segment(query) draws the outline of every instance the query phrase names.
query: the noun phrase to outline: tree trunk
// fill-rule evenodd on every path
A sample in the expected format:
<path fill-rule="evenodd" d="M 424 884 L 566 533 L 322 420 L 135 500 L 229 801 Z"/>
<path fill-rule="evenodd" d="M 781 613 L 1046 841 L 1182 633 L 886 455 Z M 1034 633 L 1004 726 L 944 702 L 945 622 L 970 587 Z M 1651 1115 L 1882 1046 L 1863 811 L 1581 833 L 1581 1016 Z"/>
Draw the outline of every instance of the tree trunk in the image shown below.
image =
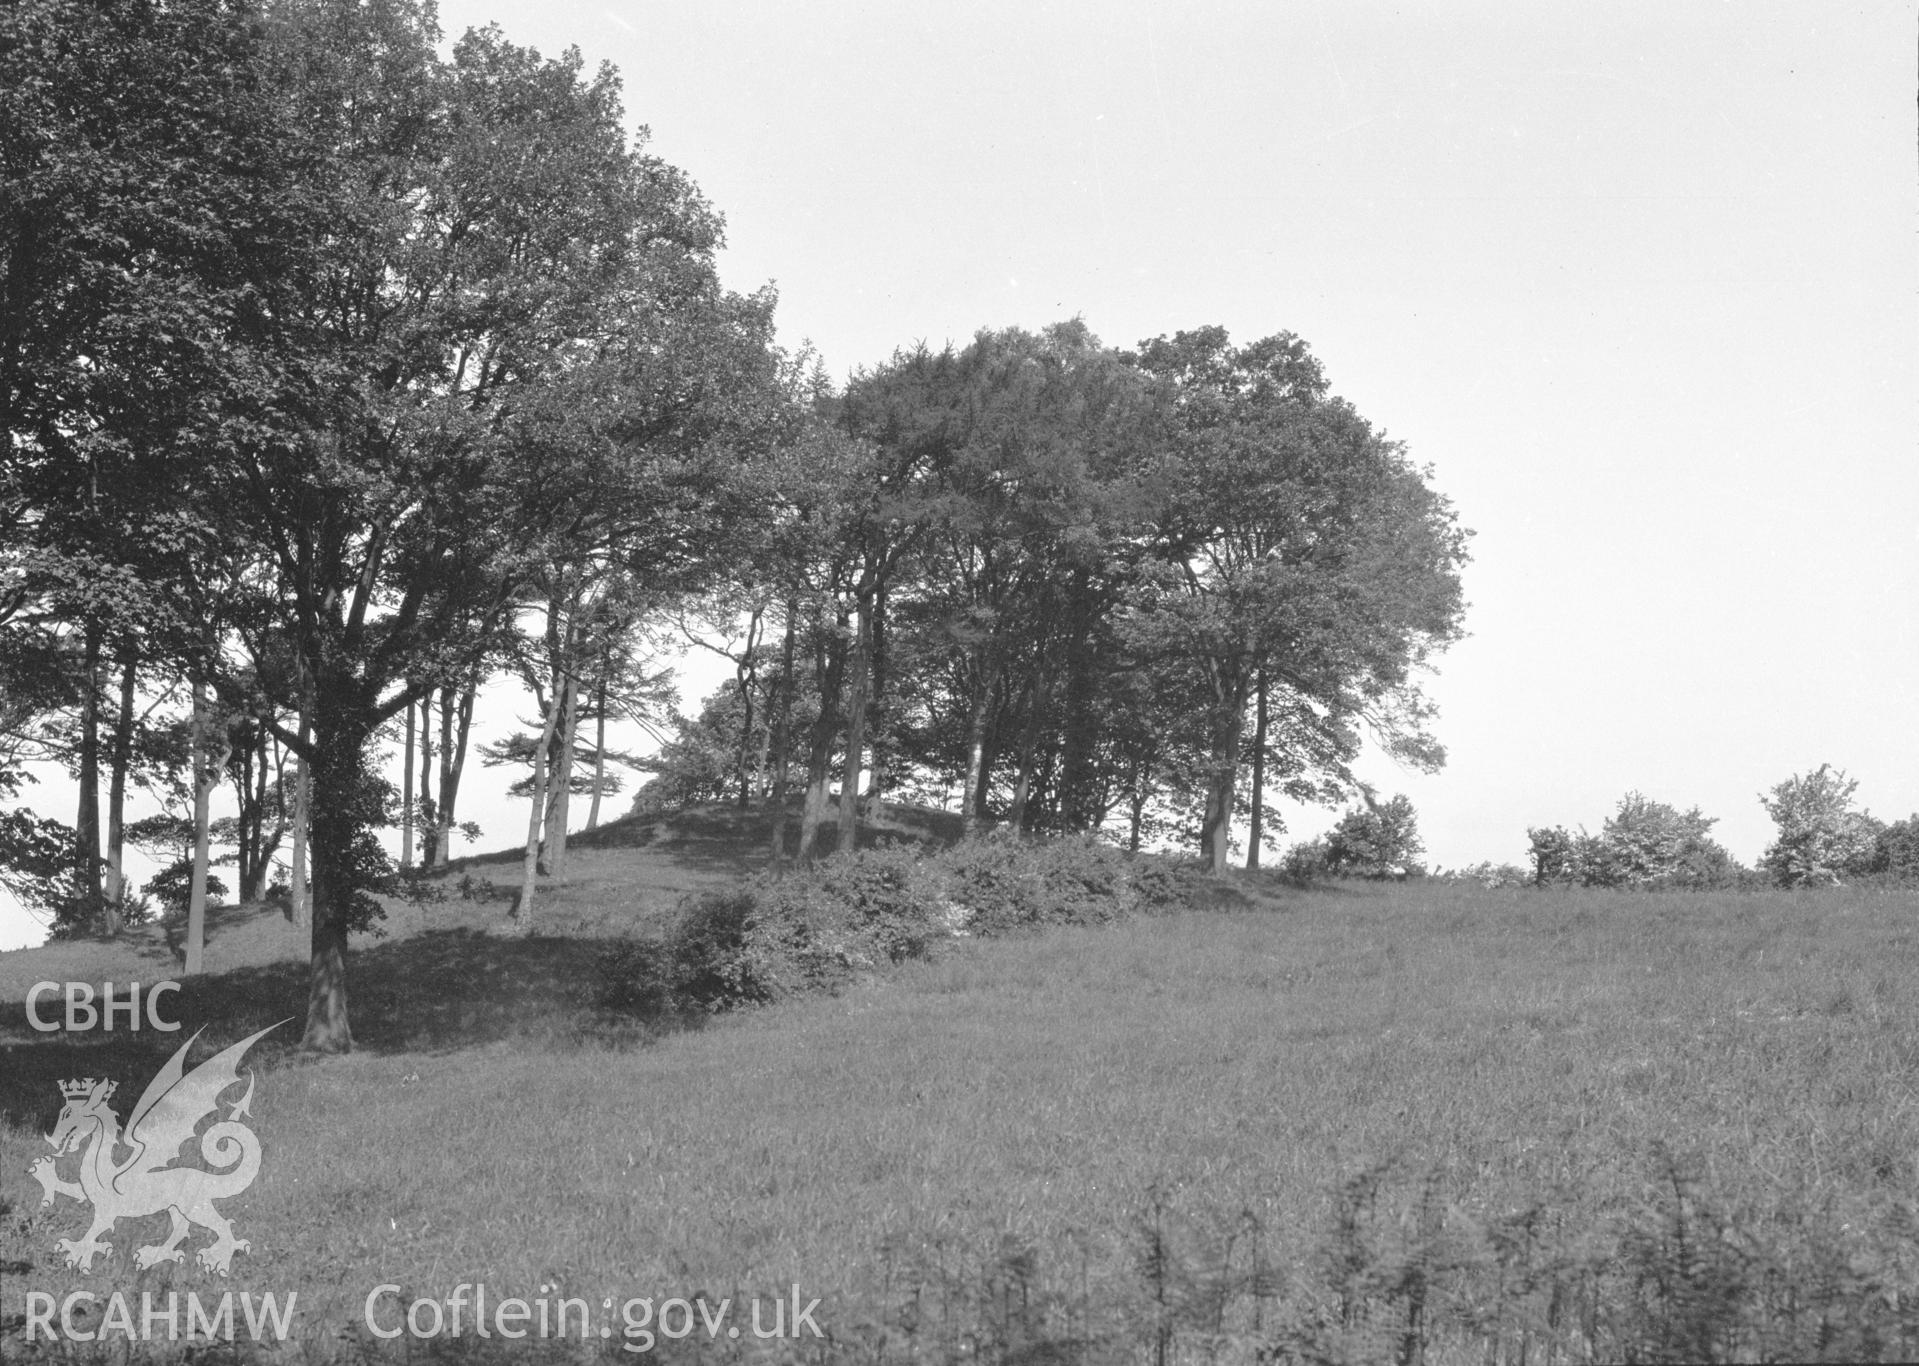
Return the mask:
<path fill-rule="evenodd" d="M 95 930 L 102 929 L 104 897 L 100 851 L 99 796 L 99 700 L 102 689 L 101 628 L 89 622 L 84 635 L 84 681 L 79 719 L 78 752 L 78 806 L 75 825 L 75 866 L 80 897 L 80 922 Z"/>
<path fill-rule="evenodd" d="M 991 687 L 984 658 L 977 663 L 979 671 L 968 720 L 967 763 L 966 777 L 961 797 L 963 828 L 968 835 L 974 833 L 984 824 L 986 803 L 983 789 L 987 776 L 984 760 L 985 754 L 986 724 L 991 700 Z"/>
<path fill-rule="evenodd" d="M 256 747 L 251 751 L 252 781 L 250 804 L 252 812 L 250 823 L 243 823 L 242 840 L 250 844 L 250 854 L 241 878 L 240 901 L 246 904 L 257 904 L 264 896 L 273 855 L 277 849 L 281 831 L 277 828 L 269 838 L 267 823 L 268 776 L 271 765 L 271 732 L 263 721 L 255 727 Z"/>
<path fill-rule="evenodd" d="M 444 695 L 441 707 L 440 786 L 438 813 L 439 834 L 435 846 L 439 867 L 449 862 L 456 801 L 462 777 L 479 681 L 479 672 L 476 666 L 459 695 L 456 730 Z"/>
<path fill-rule="evenodd" d="M 744 812 L 752 803 L 748 780 L 748 761 L 754 724 L 754 691 L 757 685 L 757 661 L 755 656 L 763 626 L 764 607 L 755 607 L 750 616 L 742 655 L 736 663 L 736 684 L 742 705 L 742 725 L 736 760 L 737 807 Z"/>
<path fill-rule="evenodd" d="M 402 810 L 401 869 L 411 869 L 413 862 L 414 774 L 413 763 L 416 735 L 416 706 L 410 701 L 405 708 L 405 723 L 402 759 Z"/>
<path fill-rule="evenodd" d="M 197 676 L 192 680 L 191 759 L 194 788 L 193 826 L 193 851 L 184 959 L 184 974 L 190 976 L 200 975 L 204 968 L 205 919 L 210 839 L 209 834 L 210 798 L 225 757 L 217 763 L 210 760 L 208 732 L 209 720 L 205 682 Z"/>
<path fill-rule="evenodd" d="M 521 889 L 508 918 L 522 933 L 531 932 L 543 823 L 543 809 L 549 781 L 548 753 L 559 725 L 563 706 L 564 686 L 557 677 L 545 718 L 543 734 L 534 752 L 534 767 L 528 828 L 523 856 Z"/>
<path fill-rule="evenodd" d="M 420 700 L 421 724 L 418 782 L 421 842 L 421 866 L 430 870 L 436 863 L 437 815 L 432 794 L 432 780 L 434 753 L 432 700 L 433 691 L 430 687 Z"/>
<path fill-rule="evenodd" d="M 874 594 L 870 652 L 871 656 L 870 747 L 869 821 L 877 823 L 885 819 L 885 767 L 889 736 L 887 703 L 888 665 L 887 634 L 887 592 L 883 579 Z"/>
<path fill-rule="evenodd" d="M 1251 813 L 1249 827 L 1249 845 L 1246 866 L 1249 871 L 1259 870 L 1264 830 L 1263 798 L 1265 753 L 1268 730 L 1268 705 L 1269 683 L 1263 669 L 1257 677 L 1255 708 L 1255 730 L 1251 760 Z"/>
<path fill-rule="evenodd" d="M 1032 794 L 1041 716 L 1041 678 L 1043 670 L 1040 655 L 1036 654 L 1034 665 L 1026 687 L 1025 714 L 1022 724 L 1017 758 L 1018 769 L 1014 796 L 1007 821 L 1017 830 L 1023 833 L 1028 829 L 1027 807 Z"/>
<path fill-rule="evenodd" d="M 818 831 L 823 821 L 830 764 L 839 725 L 840 695 L 848 646 L 841 635 L 825 638 L 816 652 L 817 676 L 820 682 L 820 712 L 812 728 L 807 787 L 802 815 L 798 856 L 809 861 L 817 856 Z"/>
<path fill-rule="evenodd" d="M 798 599 L 790 596 L 787 602 L 780 671 L 777 685 L 778 701 L 775 709 L 770 741 L 773 752 L 774 773 L 769 803 L 772 815 L 770 839 L 772 856 L 778 863 L 786 857 L 785 826 L 785 804 L 789 773 L 789 759 L 793 688 L 793 670 Z"/>
<path fill-rule="evenodd" d="M 311 946 L 308 1009 L 302 1047 L 321 1053 L 345 1053 L 353 1047 L 346 986 L 346 957 L 357 888 L 350 881 L 362 759 L 373 732 L 366 710 L 342 693 L 359 690 L 356 682 L 330 687 L 323 681 L 315 691 L 320 700 L 312 718 L 314 735 L 310 778 L 308 850 L 310 854 Z"/>
<path fill-rule="evenodd" d="M 1207 777 L 1205 810 L 1200 837 L 1201 854 L 1213 876 L 1223 876 L 1229 871 L 1230 833 L 1247 687 L 1244 677 L 1222 677 L 1225 666 L 1215 666 L 1215 698 L 1210 770 Z"/>
<path fill-rule="evenodd" d="M 990 798 L 992 778 L 1000 747 L 999 725 L 994 724 L 994 698 L 998 699 L 1002 721 L 1005 708 L 1005 680 L 1003 676 L 996 676 L 987 690 L 986 727 L 983 734 L 979 763 L 980 769 L 978 787 L 973 796 L 976 820 L 983 823 L 990 818 Z"/>
<path fill-rule="evenodd" d="M 310 932 L 312 923 L 308 871 L 309 856 L 308 849 L 309 813 L 311 784 L 309 762 L 304 750 L 311 733 L 310 717 L 303 706 L 300 721 L 300 738 L 303 749 L 296 754 L 296 771 L 290 882 L 290 918 L 296 927 Z"/>
<path fill-rule="evenodd" d="M 604 672 L 605 664 L 603 660 L 601 676 L 595 687 L 596 738 L 592 793 L 585 829 L 589 831 L 597 829 L 605 779 L 605 738 L 608 683 Z"/>
<path fill-rule="evenodd" d="M 546 875 L 562 883 L 566 880 L 565 869 L 572 780 L 576 747 L 578 687 L 576 678 L 569 672 L 562 687 L 563 705 L 549 765 L 549 788 L 543 848 Z"/>
<path fill-rule="evenodd" d="M 845 727 L 846 738 L 838 819 L 838 848 L 843 851 L 855 850 L 859 812 L 859 783 L 862 770 L 872 660 L 871 603 L 863 600 L 857 607 L 856 632 L 848 682 Z"/>
<path fill-rule="evenodd" d="M 124 869 L 124 838 L 126 789 L 131 763 L 136 685 L 137 653 L 130 641 L 121 671 L 119 705 L 112 738 L 106 836 L 107 879 L 104 924 L 108 935 L 117 935 L 121 929 L 127 894 L 127 882 Z"/>

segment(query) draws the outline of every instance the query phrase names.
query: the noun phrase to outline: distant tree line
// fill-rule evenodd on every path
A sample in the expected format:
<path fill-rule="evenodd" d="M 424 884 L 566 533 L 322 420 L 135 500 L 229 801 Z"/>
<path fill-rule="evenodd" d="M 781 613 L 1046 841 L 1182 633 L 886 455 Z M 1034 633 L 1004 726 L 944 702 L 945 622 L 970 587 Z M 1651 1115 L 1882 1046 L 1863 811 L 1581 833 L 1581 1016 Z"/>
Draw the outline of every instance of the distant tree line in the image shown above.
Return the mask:
<path fill-rule="evenodd" d="M 734 657 L 734 687 L 674 733 L 657 770 L 692 795 L 801 806 L 798 848 L 771 822 L 774 853 L 810 857 L 895 795 L 947 795 L 969 819 L 1035 831 L 1109 830 L 1129 845 L 1182 833 L 1221 871 L 1244 818 L 1251 860 L 1279 825 L 1270 798 L 1334 802 L 1357 789 L 1350 767 L 1366 734 L 1415 768 L 1443 762 L 1418 676 L 1461 632 L 1467 535 L 1427 472 L 1333 392 L 1306 343 L 1287 333 L 1238 347 L 1217 327 L 1112 350 L 1079 323 L 981 334 L 964 348 L 913 349 L 835 386 L 815 359 L 774 345 L 772 291 L 738 295 L 718 283 L 722 220 L 687 177 L 625 134 L 617 74 L 471 30 L 444 57 L 426 0 L 21 0 L 0 14 L 0 796 L 20 797 L 29 761 L 63 762 L 79 785 L 75 821 L 19 810 L 0 815 L 0 878 L 68 929 L 113 932 L 138 903 L 122 871 L 128 841 L 171 855 L 163 893 L 186 909 L 188 970 L 197 971 L 214 843 L 233 849 L 242 897 L 263 895 L 283 855 L 313 942 L 306 1045 L 350 1048 L 345 946 L 395 876 L 374 832 L 399 822 L 405 861 L 441 865 L 455 831 L 477 691 L 493 677 L 522 679 L 536 707 L 529 731 L 481 757 L 526 767 L 527 849 L 514 923 L 532 925 L 538 873 L 561 877 L 576 798 L 594 821 L 626 758 L 606 748 L 608 718 L 664 719 L 659 641 L 688 628 Z M 130 790 L 158 795 L 169 815 L 135 830 L 124 818 Z M 223 782 L 240 812 L 223 830 L 208 815 Z M 381 771 L 382 745 L 398 741 L 401 782 Z"/>
<path fill-rule="evenodd" d="M 1754 869 L 1744 867 L 1708 833 L 1716 821 L 1696 807 L 1686 811 L 1635 792 L 1628 793 L 1597 833 L 1554 826 L 1528 829 L 1530 869 L 1484 863 L 1458 872 L 1499 886 L 1521 883 L 1645 889 L 1817 888 L 1862 881 L 1919 886 L 1919 814 L 1885 823 L 1854 804 L 1858 781 L 1827 764 L 1787 779 L 1758 796 L 1777 830 Z"/>

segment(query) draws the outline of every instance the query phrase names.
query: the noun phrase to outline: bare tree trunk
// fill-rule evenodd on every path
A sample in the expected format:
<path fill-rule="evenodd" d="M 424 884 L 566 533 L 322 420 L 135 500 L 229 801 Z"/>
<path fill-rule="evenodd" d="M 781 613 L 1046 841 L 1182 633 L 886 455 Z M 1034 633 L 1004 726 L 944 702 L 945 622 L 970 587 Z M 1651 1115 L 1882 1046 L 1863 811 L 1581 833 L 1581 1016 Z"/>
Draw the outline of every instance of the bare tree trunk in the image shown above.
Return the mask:
<path fill-rule="evenodd" d="M 321 1053 L 345 1053 L 354 1046 L 348 1013 L 346 962 L 356 889 L 341 875 L 352 866 L 355 825 L 352 815 L 362 780 L 363 757 L 373 738 L 365 700 L 353 698 L 349 689 L 322 679 L 315 691 L 314 737 L 310 795 L 308 800 L 311 916 L 311 949 L 308 1004 L 302 1047 Z"/>
<path fill-rule="evenodd" d="M 309 761 L 303 749 L 311 735 L 311 719 L 303 703 L 300 719 L 300 738 L 303 748 L 297 755 L 290 882 L 290 915 L 293 924 L 301 930 L 310 932 L 312 923 L 308 877 L 308 837 L 311 782 Z"/>
<path fill-rule="evenodd" d="M 747 763 L 754 723 L 754 690 L 757 684 L 757 661 L 755 655 L 763 629 L 764 606 L 756 606 L 750 614 L 747 632 L 741 655 L 736 664 L 736 683 L 742 704 L 742 726 L 736 761 L 737 806 L 744 811 L 751 805 L 747 774 Z"/>
<path fill-rule="evenodd" d="M 816 653 L 817 673 L 820 683 L 820 711 L 812 729 L 807 788 L 802 814 L 799 849 L 799 858 L 810 860 L 816 856 L 818 831 L 823 821 L 831 758 L 838 731 L 841 686 L 844 673 L 847 645 L 843 638 L 836 636 L 824 641 Z"/>
<path fill-rule="evenodd" d="M 592 794 L 585 828 L 589 831 L 597 829 L 605 779 L 605 743 L 607 696 L 608 686 L 603 659 L 601 675 L 595 687 L 596 735 Z"/>
<path fill-rule="evenodd" d="M 1024 833 L 1028 828 L 1027 808 L 1032 792 L 1041 716 L 1041 676 L 1043 671 L 1041 657 L 1037 655 L 1026 687 L 1025 714 L 1021 729 L 1018 756 L 1018 772 L 1013 800 L 1007 820 L 1017 830 Z"/>
<path fill-rule="evenodd" d="M 981 747 L 979 785 L 973 796 L 977 821 L 984 822 L 989 818 L 992 775 L 998 758 L 999 742 L 998 727 L 989 724 L 985 730 Z M 1003 712 L 1005 701 L 1005 679 L 997 676 L 987 690 L 987 720 L 991 722 L 993 697 L 997 693 Z"/>
<path fill-rule="evenodd" d="M 984 659 L 978 663 L 979 672 L 968 720 L 967 763 L 966 777 L 961 797 L 963 828 L 968 835 L 975 832 L 984 824 L 986 803 L 983 788 L 987 776 L 984 762 L 986 725 L 991 698 L 991 689 Z"/>
<path fill-rule="evenodd" d="M 421 862 L 423 868 L 430 869 L 436 865 L 436 843 L 438 831 L 437 814 L 432 794 L 432 780 L 434 753 L 432 700 L 434 692 L 430 687 L 420 700 L 421 723 L 418 785 L 422 853 Z"/>
<path fill-rule="evenodd" d="M 509 917 L 512 924 L 522 932 L 530 932 L 533 922 L 534 901 L 539 865 L 544 803 L 548 786 L 548 752 L 560 723 L 564 688 L 557 678 L 546 714 L 543 734 L 534 752 L 534 768 L 528 827 L 523 857 L 521 889 Z"/>
<path fill-rule="evenodd" d="M 271 765 L 271 733 L 263 721 L 255 727 L 256 747 L 251 751 L 252 779 L 251 805 L 253 813 L 250 823 L 243 822 L 241 829 L 244 868 L 241 879 L 240 902 L 248 904 L 258 903 L 264 895 L 273 854 L 277 848 L 280 833 L 276 830 L 269 840 L 267 825 L 268 776 Z"/>
<path fill-rule="evenodd" d="M 415 750 L 416 718 L 415 704 L 409 701 L 405 710 L 405 724 L 402 760 L 402 813 L 401 868 L 410 869 L 413 863 L 413 825 L 414 803 L 413 755 Z"/>
<path fill-rule="evenodd" d="M 463 772 L 479 680 L 479 671 L 476 665 L 459 695 L 457 710 L 457 731 L 446 698 L 443 694 L 441 709 L 440 786 L 438 814 L 439 837 L 436 841 L 436 856 L 441 867 L 450 859 L 451 837 L 455 819 L 455 806 Z"/>
<path fill-rule="evenodd" d="M 793 671 L 798 597 L 789 597 L 787 602 L 780 672 L 777 684 L 778 696 L 770 740 L 773 751 L 774 774 L 769 804 L 772 814 L 770 841 L 772 855 L 777 863 L 786 857 L 785 826 L 785 804 L 789 773 L 789 759 L 793 688 Z"/>
<path fill-rule="evenodd" d="M 871 774 L 868 820 L 875 823 L 885 820 L 885 764 L 889 739 L 887 703 L 888 663 L 886 623 L 887 599 L 885 581 L 881 580 L 874 596 L 873 616 L 870 634 L 871 676 L 870 729 Z"/>
<path fill-rule="evenodd" d="M 1269 720 L 1268 713 L 1269 682 L 1263 668 L 1256 679 L 1255 730 L 1251 760 L 1251 811 L 1249 831 L 1249 845 L 1246 866 L 1250 872 L 1259 869 L 1264 830 L 1263 796 L 1265 754 Z"/>
<path fill-rule="evenodd" d="M 78 754 L 78 806 L 75 825 L 75 868 L 82 905 L 80 909 L 83 921 L 90 929 L 100 930 L 104 904 L 100 850 L 99 795 L 99 699 L 102 688 L 101 628 L 91 622 L 84 628 L 84 681 L 79 719 Z"/>
<path fill-rule="evenodd" d="M 119 703 L 112 739 L 106 836 L 107 882 L 103 922 L 109 935 L 117 935 L 122 927 L 127 891 L 124 863 L 125 799 L 131 759 L 136 687 L 137 654 L 133 644 L 128 641 L 121 673 Z"/>
<path fill-rule="evenodd" d="M 562 686 L 563 702 L 559 726 L 554 738 L 554 752 L 549 764 L 550 779 L 543 849 L 546 875 L 564 884 L 566 878 L 565 869 L 572 780 L 576 746 L 578 688 L 576 677 L 569 671 Z"/>
<path fill-rule="evenodd" d="M 211 761 L 208 731 L 209 721 L 206 688 L 203 680 L 196 676 L 192 682 L 192 716 L 191 749 L 194 790 L 193 830 L 194 842 L 186 935 L 184 973 L 190 976 L 200 974 L 204 968 L 205 920 L 210 840 L 209 831 L 210 798 L 226 756 Z"/>
<path fill-rule="evenodd" d="M 1226 666 L 1214 666 L 1215 701 L 1210 770 L 1207 777 L 1205 810 L 1200 837 L 1201 854 L 1213 876 L 1224 876 L 1229 870 L 1230 836 L 1242 726 L 1246 699 L 1246 681 L 1242 676 L 1228 680 L 1224 673 Z"/>
<path fill-rule="evenodd" d="M 859 809 L 859 783 L 863 766 L 865 735 L 871 671 L 871 603 L 863 600 L 857 605 L 856 632 L 848 683 L 845 728 L 846 736 L 838 823 L 839 833 L 838 848 L 843 851 L 855 850 Z"/>

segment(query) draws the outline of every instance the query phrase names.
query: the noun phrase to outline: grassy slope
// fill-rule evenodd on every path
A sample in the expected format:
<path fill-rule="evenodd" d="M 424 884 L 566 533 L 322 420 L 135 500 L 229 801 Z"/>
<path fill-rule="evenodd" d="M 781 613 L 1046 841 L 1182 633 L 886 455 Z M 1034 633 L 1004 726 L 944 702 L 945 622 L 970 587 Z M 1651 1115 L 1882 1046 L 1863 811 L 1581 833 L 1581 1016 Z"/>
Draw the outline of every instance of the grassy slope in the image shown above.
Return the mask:
<path fill-rule="evenodd" d="M 1403 1308 L 1409 1266 L 1431 1277 L 1438 1346 L 1467 1339 L 1613 1351 L 1649 1308 L 1624 1272 L 1580 1272 L 1581 1258 L 1624 1267 L 1618 1229 L 1684 1242 L 1722 1212 L 1737 1228 L 1706 1243 L 1801 1258 L 1787 1279 L 1899 1254 L 1883 1222 L 1910 1217 L 1919 1124 L 1908 1079 L 1919 1056 L 1913 895 L 1623 896 L 1411 884 L 1261 899 L 1259 907 L 963 946 L 854 990 L 649 1039 L 591 1025 L 587 937 L 498 940 L 461 930 L 418 934 L 358 956 L 353 987 L 360 1054 L 318 1064 L 273 1049 L 254 1110 L 267 1161 L 255 1186 L 228 1207 L 255 1250 L 236 1259 L 232 1288 L 299 1288 L 302 1326 L 317 1353 L 378 1281 L 439 1298 L 463 1280 L 530 1297 L 546 1284 L 583 1297 L 768 1295 L 796 1281 L 850 1355 L 942 1360 L 1046 1341 L 1123 1354 L 1165 1337 L 1178 1356 L 1244 1358 L 1284 1323 L 1330 1357 L 1379 1358 Z M 0 1172 L 20 1173 L 57 1111 L 56 1077 L 151 1066 L 86 1042 L 24 1039 L 6 1008 Z M 723 821 L 679 858 L 661 841 L 603 851 L 546 910 L 593 933 L 660 908 L 625 880 L 717 877 L 727 871 Z M 259 965 L 196 984 L 184 1014 L 235 1037 L 297 1005 L 298 971 Z M 68 1203 L 40 1214 L 34 1185 L 9 1176 L 0 1259 L 30 1261 L 36 1289 L 82 1284 L 49 1251 L 78 1221 Z M 95 1283 L 205 1286 L 192 1269 L 135 1274 L 119 1262 Z M 1631 1264 L 1674 1268 L 1689 1296 L 1711 1291 L 1684 1247 Z M 477 914 L 450 902 L 427 917 Z M 146 1060 L 171 1050 L 142 1035 Z"/>

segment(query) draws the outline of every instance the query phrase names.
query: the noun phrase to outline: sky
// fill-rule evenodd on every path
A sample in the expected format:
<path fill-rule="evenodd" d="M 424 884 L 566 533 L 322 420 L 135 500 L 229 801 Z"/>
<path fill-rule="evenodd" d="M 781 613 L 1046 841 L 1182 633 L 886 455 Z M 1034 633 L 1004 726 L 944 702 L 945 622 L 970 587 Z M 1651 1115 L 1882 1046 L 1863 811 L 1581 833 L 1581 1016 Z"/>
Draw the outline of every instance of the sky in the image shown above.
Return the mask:
<path fill-rule="evenodd" d="M 496 21 L 510 41 L 614 64 L 650 151 L 688 172 L 728 221 L 722 277 L 739 291 L 775 284 L 782 344 L 811 343 L 837 378 L 920 342 L 964 344 L 979 328 L 1037 327 L 1078 315 L 1110 345 L 1220 323 L 1240 342 L 1288 330 L 1309 342 L 1336 391 L 1407 448 L 1474 530 L 1467 630 L 1428 681 L 1450 762 L 1431 777 L 1371 756 L 1361 773 L 1415 801 L 1431 864 L 1524 860 L 1528 825 L 1599 826 L 1630 789 L 1719 819 L 1714 834 L 1743 862 L 1755 860 L 1773 832 L 1758 793 L 1828 761 L 1859 780 L 1858 802 L 1886 819 L 1919 812 L 1919 135 L 1915 125 L 1916 20 L 1912 4 L 1687 0 L 1571 6 L 1494 3 L 977 3 L 941 6 L 787 0 L 441 0 L 447 37 Z M 524 834 L 494 771 L 474 800 L 490 846 Z M 1287 839 L 1323 832 L 1337 812 L 1293 812 Z M 21 941 L 22 919 L 0 905 L 0 947 Z M 709 667 L 685 686 L 689 707 L 718 680 Z"/>

